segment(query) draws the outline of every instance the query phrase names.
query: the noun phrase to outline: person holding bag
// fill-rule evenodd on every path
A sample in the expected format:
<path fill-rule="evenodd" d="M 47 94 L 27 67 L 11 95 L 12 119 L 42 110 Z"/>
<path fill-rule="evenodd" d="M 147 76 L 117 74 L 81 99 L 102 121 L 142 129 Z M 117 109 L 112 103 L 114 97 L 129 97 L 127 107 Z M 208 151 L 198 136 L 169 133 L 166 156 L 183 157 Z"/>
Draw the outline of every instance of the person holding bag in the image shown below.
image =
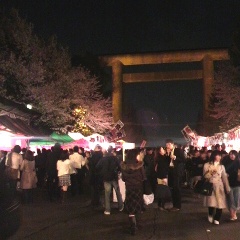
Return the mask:
<path fill-rule="evenodd" d="M 118 204 L 119 212 L 123 211 L 124 207 L 123 201 L 118 182 L 118 174 L 120 169 L 120 165 L 116 156 L 114 156 L 113 151 L 114 151 L 112 147 L 110 146 L 107 151 L 100 160 L 96 166 L 96 170 L 101 176 L 103 180 L 104 185 L 105 199 L 105 205 L 104 203 L 105 209 L 104 214 L 106 215 L 110 215 L 111 213 L 111 200 L 110 202 L 111 194 L 113 189 L 115 190 Z"/>
<path fill-rule="evenodd" d="M 157 176 L 157 186 L 155 192 L 155 198 L 159 199 L 158 200 L 158 206 L 159 210 L 166 210 L 165 207 L 165 203 L 170 200 L 171 200 L 171 192 L 169 187 L 168 186 L 168 181 L 169 163 L 170 165 L 169 159 L 165 156 L 166 152 L 164 148 L 162 147 L 158 148 L 157 147 L 157 151 L 155 153 L 155 158 L 156 164 L 155 169 Z"/>
<path fill-rule="evenodd" d="M 131 232 L 132 236 L 136 234 L 137 226 L 139 226 L 139 217 L 143 210 L 144 203 L 143 202 L 143 182 L 146 178 L 144 169 L 143 164 L 143 162 L 137 160 L 138 153 L 139 153 L 137 149 L 130 149 L 132 150 L 128 150 L 125 161 L 121 163 L 122 176 L 122 180 L 124 181 L 126 186 L 126 190 L 125 209 L 128 214 L 129 218 Z"/>
<path fill-rule="evenodd" d="M 225 168 L 220 162 L 221 158 L 221 152 L 217 150 L 216 150 L 212 152 L 209 162 L 204 164 L 203 173 L 204 177 L 209 180 L 209 182 L 213 183 L 213 191 L 211 196 L 204 196 L 204 206 L 209 208 L 208 209 L 208 221 L 217 225 L 219 225 L 220 220 L 222 213 L 222 209 L 226 208 L 227 206 L 226 200 L 226 196 L 225 192 L 228 193 L 230 192 L 230 188 Z"/>
<path fill-rule="evenodd" d="M 233 221 L 237 220 L 237 212 L 240 208 L 240 163 L 237 151 L 233 150 L 231 150 L 227 156 L 223 159 L 222 163 L 225 167 L 226 171 L 228 175 L 228 178 L 231 189 L 230 193 L 227 197 L 228 208 L 230 213 L 230 220 Z"/>
<path fill-rule="evenodd" d="M 184 171 L 184 168 L 185 158 L 183 150 L 175 146 L 174 141 L 171 139 L 167 139 L 166 142 L 166 157 L 168 160 L 170 164 L 169 163 L 168 180 L 168 184 L 171 189 L 172 195 L 172 199 L 173 207 L 168 211 L 173 211 L 173 212 L 182 210 L 181 209 L 181 189 L 182 179 Z"/>

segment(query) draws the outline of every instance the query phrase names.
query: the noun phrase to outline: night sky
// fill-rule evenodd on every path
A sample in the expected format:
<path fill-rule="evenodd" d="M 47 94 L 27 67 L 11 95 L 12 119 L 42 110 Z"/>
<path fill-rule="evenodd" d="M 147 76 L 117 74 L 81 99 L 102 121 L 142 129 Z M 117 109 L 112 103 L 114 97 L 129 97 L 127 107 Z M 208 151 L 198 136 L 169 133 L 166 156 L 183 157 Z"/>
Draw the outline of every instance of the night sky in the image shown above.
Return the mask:
<path fill-rule="evenodd" d="M 231 43 L 233 32 L 240 28 L 239 23 L 240 1 L 236 0 L 178 0 L 174 1 L 168 0 L 159 0 L 155 1 L 149 0 L 103 0 L 99 1 L 95 0 L 76 1 L 62 0 L 57 1 L 51 0 L 26 0 L 16 1 L 9 0 L 0 2 L 0 6 L 7 9 L 13 7 L 19 9 L 20 16 L 33 23 L 35 32 L 40 36 L 46 38 L 52 35 L 56 35 L 59 41 L 63 46 L 67 46 L 73 55 L 80 55 L 88 52 L 96 56 L 127 53 L 161 52 L 166 51 L 199 49 L 216 48 L 228 48 Z M 193 129 L 197 121 L 198 115 L 202 108 L 202 85 L 200 80 L 194 81 L 129 84 L 124 87 L 124 104 L 128 103 L 135 112 L 137 124 L 142 124 L 149 141 L 156 141 L 166 137 L 181 137 L 181 129 L 188 123 Z"/>

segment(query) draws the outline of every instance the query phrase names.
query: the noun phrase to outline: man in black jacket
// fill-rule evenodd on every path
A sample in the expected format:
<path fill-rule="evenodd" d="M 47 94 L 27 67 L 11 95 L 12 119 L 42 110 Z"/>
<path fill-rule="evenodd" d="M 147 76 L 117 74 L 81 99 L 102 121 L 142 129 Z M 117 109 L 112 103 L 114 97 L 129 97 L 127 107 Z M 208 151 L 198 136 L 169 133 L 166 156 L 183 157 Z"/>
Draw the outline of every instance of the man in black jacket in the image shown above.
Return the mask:
<path fill-rule="evenodd" d="M 151 186 L 152 191 L 155 192 L 156 185 L 157 183 L 157 179 L 155 169 L 155 164 L 153 152 L 153 148 L 147 148 L 146 150 L 146 154 L 143 160 L 144 161 L 144 165 L 146 176 Z"/>
<path fill-rule="evenodd" d="M 88 163 L 89 169 L 89 180 L 91 187 L 91 205 L 93 208 L 97 208 L 101 206 L 100 196 L 100 192 L 102 189 L 102 180 L 97 171 L 96 167 L 98 163 L 103 156 L 103 154 L 101 146 L 97 145 L 92 153 L 92 155 L 89 159 Z"/>
<path fill-rule="evenodd" d="M 115 190 L 118 202 L 119 211 L 123 210 L 124 206 L 121 193 L 119 188 L 118 181 L 118 173 L 120 169 L 120 166 L 117 157 L 113 155 L 113 149 L 110 147 L 107 152 L 105 156 L 100 160 L 96 167 L 96 169 L 100 174 L 102 177 L 104 183 L 105 195 L 105 209 L 104 214 L 106 215 L 110 215 L 111 208 L 110 205 L 110 200 L 112 188 L 116 189 Z"/>
<path fill-rule="evenodd" d="M 169 168 L 168 182 L 169 186 L 172 190 L 172 196 L 173 208 L 169 210 L 174 211 L 179 211 L 181 208 L 181 182 L 184 170 L 184 162 L 185 160 L 184 153 L 181 148 L 176 148 L 173 141 L 174 140 L 168 139 L 166 141 L 166 155 L 169 160 L 170 163 Z"/>
<path fill-rule="evenodd" d="M 60 158 L 60 157 L 62 150 L 61 145 L 58 143 L 56 143 L 52 149 L 52 152 L 49 153 L 47 157 L 46 165 L 47 183 L 48 187 L 48 191 L 49 199 L 51 202 L 59 198 L 60 198 L 60 190 L 58 187 L 58 179 L 57 162 Z"/>

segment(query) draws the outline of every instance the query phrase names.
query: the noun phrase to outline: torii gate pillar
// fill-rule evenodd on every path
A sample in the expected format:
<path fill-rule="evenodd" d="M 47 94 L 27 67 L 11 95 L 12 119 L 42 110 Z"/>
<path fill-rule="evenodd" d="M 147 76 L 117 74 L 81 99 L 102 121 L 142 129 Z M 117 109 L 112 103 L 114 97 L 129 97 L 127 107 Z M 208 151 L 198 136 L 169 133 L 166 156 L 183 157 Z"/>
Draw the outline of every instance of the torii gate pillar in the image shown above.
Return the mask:
<path fill-rule="evenodd" d="M 112 94 L 112 98 L 113 114 L 114 122 L 116 122 L 121 119 L 122 119 L 122 80 L 123 82 L 122 63 L 118 60 L 117 60 L 112 63 L 112 77 L 113 83 L 112 81 L 113 87 Z"/>
<path fill-rule="evenodd" d="M 205 55 L 202 61 L 203 67 L 203 110 L 204 108 L 203 115 L 204 120 L 209 114 L 209 101 L 213 90 L 214 78 L 214 70 L 213 61 L 210 55 Z"/>

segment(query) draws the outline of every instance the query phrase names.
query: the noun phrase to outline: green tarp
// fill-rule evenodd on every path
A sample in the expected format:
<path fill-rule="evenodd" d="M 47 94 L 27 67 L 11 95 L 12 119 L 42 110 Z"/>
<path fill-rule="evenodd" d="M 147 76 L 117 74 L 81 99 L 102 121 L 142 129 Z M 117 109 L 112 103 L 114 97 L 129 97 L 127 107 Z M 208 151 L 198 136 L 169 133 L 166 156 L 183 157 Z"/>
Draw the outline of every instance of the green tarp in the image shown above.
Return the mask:
<path fill-rule="evenodd" d="M 48 138 L 44 138 L 30 139 L 30 146 L 41 146 L 54 145 L 56 143 L 64 144 L 65 143 L 70 143 L 74 141 L 69 135 L 65 134 L 59 134 L 55 132 L 53 132 Z"/>
<path fill-rule="evenodd" d="M 69 135 L 65 134 L 59 134 L 55 132 L 54 132 L 49 136 L 55 141 L 61 143 L 69 143 L 74 141 L 74 139 L 72 139 Z"/>
<path fill-rule="evenodd" d="M 31 139 L 29 142 L 30 146 L 52 146 L 57 142 L 53 141 L 46 139 Z"/>

